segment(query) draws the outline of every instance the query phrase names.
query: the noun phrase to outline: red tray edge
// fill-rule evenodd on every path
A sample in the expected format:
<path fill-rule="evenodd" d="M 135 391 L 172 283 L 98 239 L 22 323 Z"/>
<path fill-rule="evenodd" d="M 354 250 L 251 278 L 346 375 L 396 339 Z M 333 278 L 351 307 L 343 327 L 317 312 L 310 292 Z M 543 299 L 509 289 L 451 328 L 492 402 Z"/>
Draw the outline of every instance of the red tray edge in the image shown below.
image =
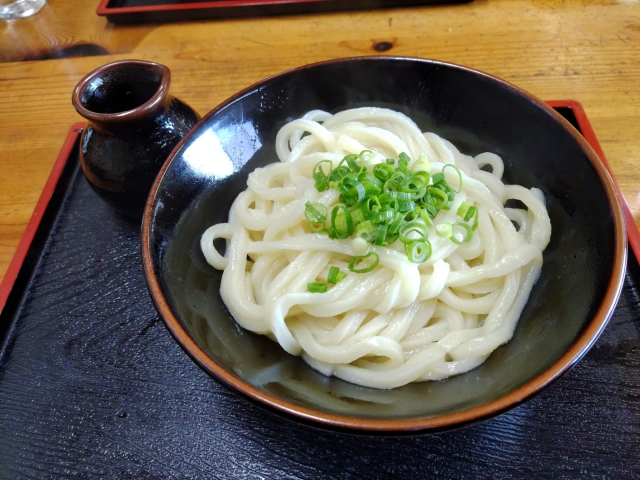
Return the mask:
<path fill-rule="evenodd" d="M 25 258 L 64 168 L 69 158 L 75 144 L 85 125 L 81 122 L 73 125 L 68 134 L 59 153 L 32 215 L 23 234 L 5 275 L 0 285 L 0 312 L 2 311 L 24 262 Z M 627 228 L 627 235 L 629 243 L 636 257 L 640 262 L 640 233 L 632 215 L 600 145 L 581 104 L 575 100 L 553 100 L 544 102 L 553 107 L 568 107 L 572 109 L 584 137 L 598 155 L 611 176 L 620 199 Z M 104 4 L 109 0 L 103 0 Z"/>
<path fill-rule="evenodd" d="M 51 198 L 75 144 L 85 125 L 84 123 L 76 123 L 71 128 L 64 142 L 55 162 L 34 210 L 19 243 L 12 259 L 0 285 L 0 312 L 2 311 L 24 262 L 25 258 Z"/>
<path fill-rule="evenodd" d="M 552 100 L 544 102 L 553 107 L 567 107 L 571 108 L 582 131 L 583 136 L 591 146 L 599 157 L 611 177 L 619 197 L 625 220 L 628 242 L 637 260 L 640 261 L 640 232 L 624 196 L 614 175 L 610 167 L 594 131 L 582 106 L 577 100 Z"/>
<path fill-rule="evenodd" d="M 179 3 L 163 5 L 128 7 L 106 7 L 111 0 L 102 0 L 96 11 L 97 15 L 102 16 L 127 13 L 139 13 L 160 11 L 183 10 L 212 9 L 236 7 L 246 7 L 270 5 L 281 5 L 305 3 L 319 3 L 329 1 L 326 0 L 247 0 L 240 2 L 237 0 L 220 0 L 213 2 L 183 3 Z"/>

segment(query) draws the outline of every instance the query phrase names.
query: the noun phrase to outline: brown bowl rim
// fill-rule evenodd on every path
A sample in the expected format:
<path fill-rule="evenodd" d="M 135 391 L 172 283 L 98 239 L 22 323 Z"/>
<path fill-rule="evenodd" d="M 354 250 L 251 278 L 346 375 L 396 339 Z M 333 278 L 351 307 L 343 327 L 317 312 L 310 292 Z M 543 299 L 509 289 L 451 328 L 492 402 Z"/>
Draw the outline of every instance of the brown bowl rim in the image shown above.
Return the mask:
<path fill-rule="evenodd" d="M 566 120 L 537 97 L 506 81 L 483 72 L 456 64 L 422 58 L 391 56 L 365 56 L 343 58 L 314 63 L 290 69 L 259 81 L 237 93 L 213 109 L 201 119 L 194 129 L 234 101 L 275 79 L 297 71 L 313 68 L 317 66 L 347 62 L 393 60 L 431 63 L 442 67 L 459 69 L 497 82 L 514 92 L 523 96 L 555 118 L 573 137 L 584 150 L 603 183 L 614 219 L 614 250 L 615 262 L 603 301 L 592 319 L 581 334 L 555 363 L 538 376 L 504 396 L 485 404 L 458 412 L 431 417 L 404 419 L 380 419 L 333 414 L 297 405 L 260 390 L 226 370 L 207 355 L 189 335 L 172 312 L 163 293 L 153 268 L 150 251 L 150 240 L 152 208 L 159 185 L 167 169 L 184 143 L 187 137 L 178 144 L 164 164 L 153 185 L 145 207 L 142 228 L 142 257 L 145 277 L 153 300 L 165 324 L 180 345 L 206 372 L 243 395 L 280 413 L 308 424 L 357 433 L 408 433 L 435 432 L 459 427 L 492 417 L 518 405 L 553 382 L 580 360 L 600 336 L 616 306 L 624 281 L 627 248 L 624 223 L 619 199 L 611 177 L 599 157 L 578 131 Z"/>
<path fill-rule="evenodd" d="M 101 66 L 87 74 L 75 87 L 72 96 L 72 103 L 77 112 L 86 119 L 98 123 L 115 123 L 139 119 L 145 116 L 152 111 L 165 102 L 167 98 L 171 80 L 171 73 L 169 68 L 161 64 L 149 61 L 141 60 L 119 60 Z M 82 103 L 81 98 L 82 94 L 92 80 L 109 72 L 124 67 L 140 68 L 157 72 L 161 77 L 158 88 L 151 98 L 139 106 L 132 109 L 119 112 L 109 113 L 103 113 L 95 112 L 86 108 Z"/>

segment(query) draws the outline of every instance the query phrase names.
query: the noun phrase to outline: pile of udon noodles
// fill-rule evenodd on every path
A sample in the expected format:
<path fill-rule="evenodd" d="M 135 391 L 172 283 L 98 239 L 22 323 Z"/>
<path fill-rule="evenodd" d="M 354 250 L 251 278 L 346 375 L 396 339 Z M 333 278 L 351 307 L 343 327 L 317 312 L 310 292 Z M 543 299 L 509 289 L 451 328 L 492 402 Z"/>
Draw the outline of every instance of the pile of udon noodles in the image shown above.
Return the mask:
<path fill-rule="evenodd" d="M 214 267 L 223 271 L 220 293 L 226 305 L 240 326 L 276 340 L 291 355 L 301 355 L 313 369 L 360 385 L 388 390 L 415 381 L 437 380 L 466 372 L 480 365 L 498 347 L 511 339 L 519 317 L 542 267 L 542 252 L 550 240 L 551 226 L 541 190 L 502 183 L 503 161 L 493 153 L 482 153 L 474 158 L 460 153 L 453 144 L 433 133 L 422 133 L 414 122 L 404 114 L 381 108 L 358 108 L 334 114 L 314 110 L 282 127 L 277 135 L 276 150 L 280 161 L 250 173 L 247 189 L 237 197 L 229 214 L 229 222 L 212 226 L 202 235 L 201 244 L 206 260 Z M 334 188 L 321 193 L 314 188 L 313 167 L 322 160 L 331 160 L 335 168 L 346 154 L 359 153 L 366 149 L 372 150 L 371 165 L 406 152 L 414 162 L 422 154 L 430 161 L 431 175 L 442 171 L 445 164 L 454 164 L 462 173 L 462 191 L 456 195 L 451 209 L 438 212 L 428 236 L 434 252 L 424 264 L 411 263 L 399 241 L 387 246 L 367 246 L 379 255 L 379 265 L 370 273 L 352 273 L 347 268 L 350 259 L 359 254 L 352 239 L 331 239 L 325 234 L 311 233 L 304 215 L 306 202 L 322 202 L 329 212 L 340 196 Z M 436 226 L 442 222 L 456 223 L 456 212 L 463 201 L 478 207 L 478 227 L 469 243 L 460 245 L 436 235 Z M 337 266 L 348 276 L 324 293 L 308 293 L 307 282 L 326 281 L 330 266 Z M 228 240 L 224 257 L 212 245 L 216 237 Z M 444 173 L 449 185 L 459 185 L 455 169 L 447 168 Z M 508 199 L 520 200 L 527 209 L 503 208 Z"/>

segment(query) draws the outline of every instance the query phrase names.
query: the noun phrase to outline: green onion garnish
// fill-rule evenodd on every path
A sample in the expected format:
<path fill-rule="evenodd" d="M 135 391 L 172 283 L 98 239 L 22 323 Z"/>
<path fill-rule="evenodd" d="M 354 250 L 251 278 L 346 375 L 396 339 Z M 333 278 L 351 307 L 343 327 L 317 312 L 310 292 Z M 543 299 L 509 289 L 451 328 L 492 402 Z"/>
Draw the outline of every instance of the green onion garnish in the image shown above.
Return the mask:
<path fill-rule="evenodd" d="M 379 261 L 379 255 L 374 252 L 370 252 L 363 256 L 354 256 L 348 266 L 349 270 L 355 273 L 367 273 L 371 271 L 378 265 Z M 368 258 L 372 256 L 376 258 L 366 267 L 362 268 L 356 268 L 356 265 L 360 262 L 364 262 Z"/>
<path fill-rule="evenodd" d="M 429 162 L 424 155 L 420 155 L 414 164 L 412 168 L 415 172 L 423 171 L 428 174 L 430 171 L 430 164 Z"/>
<path fill-rule="evenodd" d="M 471 207 L 470 207 L 464 218 L 465 221 L 468 222 L 473 218 L 474 218 L 474 222 L 472 226 L 472 230 L 475 231 L 478 225 L 478 211 L 477 207 L 473 206 Z"/>
<path fill-rule="evenodd" d="M 327 279 L 327 282 L 334 285 L 336 284 L 344 278 L 346 277 L 346 274 L 339 269 L 339 268 L 335 266 L 331 266 L 329 272 Z"/>
<path fill-rule="evenodd" d="M 313 293 L 326 293 L 327 291 L 327 284 L 323 282 L 310 282 L 308 283 L 307 284 L 307 288 L 308 292 Z"/>
<path fill-rule="evenodd" d="M 451 164 L 447 164 L 443 167 L 442 171 L 443 179 L 444 177 L 444 173 L 447 168 L 453 168 L 457 174 L 459 179 L 459 185 L 457 190 L 452 188 L 453 187 L 449 187 L 453 192 L 458 193 L 462 190 L 462 175 L 460 171 L 455 165 Z M 443 181 L 446 183 L 446 180 Z"/>
<path fill-rule="evenodd" d="M 438 211 L 439 211 L 445 208 L 449 200 L 447 193 L 446 193 L 436 186 L 430 192 L 433 201 L 432 206 Z"/>
<path fill-rule="evenodd" d="M 387 236 L 388 226 L 386 223 L 380 223 L 377 227 L 376 237 L 374 243 L 377 245 L 381 246 L 385 244 L 385 240 Z"/>
<path fill-rule="evenodd" d="M 307 202 L 305 206 L 305 217 L 312 232 L 327 233 L 331 239 L 344 239 L 354 236 L 361 242 L 382 246 L 389 245 L 398 239 L 404 244 L 409 260 L 420 263 L 431 256 L 431 246 L 427 239 L 429 227 L 433 226 L 433 218 L 442 210 L 451 209 L 456 193 L 461 192 L 463 179 L 460 170 L 452 164 L 445 165 L 441 171 L 431 176 L 429 172 L 431 167 L 426 157 L 420 156 L 409 169 L 410 157 L 405 153 L 401 153 L 396 160 L 391 158 L 372 167 L 367 167 L 372 151 L 366 150 L 358 154 L 347 155 L 334 169 L 331 161 L 324 160 L 315 165 L 312 173 L 317 191 L 333 188 L 339 192 L 339 204 L 334 206 L 329 217 L 324 204 Z M 478 224 L 478 208 L 463 201 L 456 214 L 467 223 L 441 224 L 435 229 L 438 235 L 458 243 L 467 243 Z M 374 268 L 379 259 L 371 267 L 352 269 L 366 257 L 355 256 L 350 265 L 350 270 L 363 273 Z M 457 174 L 459 182 L 455 189 L 447 182 L 445 174 L 447 169 L 453 169 Z"/>
<path fill-rule="evenodd" d="M 410 243 L 405 245 L 405 251 L 409 260 L 415 263 L 421 263 L 427 260 L 431 256 L 432 250 L 431 245 L 429 241 L 425 239 L 424 241 L 420 240 L 415 240 Z"/>
<path fill-rule="evenodd" d="M 445 239 L 450 238 L 453 234 L 453 225 L 449 223 L 440 223 L 436 228 L 436 232 L 438 236 Z"/>
<path fill-rule="evenodd" d="M 343 239 L 349 237 L 353 232 L 353 220 L 350 211 L 343 205 L 338 205 L 334 206 L 331 216 L 331 226 L 329 232 L 329 236 L 332 238 L 338 238 Z"/>
<path fill-rule="evenodd" d="M 327 217 L 327 211 L 325 206 L 321 203 L 316 203 L 306 202 L 305 207 L 305 219 L 307 220 L 310 230 L 316 233 L 320 233 L 326 230 L 325 226 L 325 222 Z"/>
<path fill-rule="evenodd" d="M 400 241 L 405 244 L 409 244 L 416 240 L 425 240 L 427 236 L 427 226 L 419 221 L 414 221 L 405 224 L 401 229 L 399 236 Z M 408 235 L 413 234 L 412 237 Z"/>
<path fill-rule="evenodd" d="M 468 221 L 465 217 L 468 212 L 470 207 L 472 207 L 465 201 L 463 201 L 457 211 L 457 215 L 462 218 L 466 221 Z"/>
<path fill-rule="evenodd" d="M 466 222 L 469 222 L 475 216 L 474 226 L 471 227 L 474 231 L 477 227 L 477 213 L 478 211 L 477 207 L 469 205 L 467 202 L 463 202 L 458 209 L 457 214 L 459 216 Z"/>
<path fill-rule="evenodd" d="M 471 241 L 473 233 L 472 227 L 468 223 L 458 222 L 452 226 L 452 235 L 449 237 L 452 242 L 459 245 L 467 243 Z M 464 230 L 464 232 L 460 232 L 460 229 Z M 460 233 L 461 235 L 457 235 Z"/>
<path fill-rule="evenodd" d="M 427 226 L 431 226 L 434 224 L 433 223 L 426 209 L 422 209 L 420 212 L 420 218 L 424 221 Z"/>
<path fill-rule="evenodd" d="M 315 181 L 315 187 L 318 191 L 323 192 L 329 187 L 328 182 L 328 175 L 324 171 L 322 164 L 327 162 L 329 172 L 331 172 L 332 166 L 332 162 L 328 160 L 324 160 L 315 165 L 313 172 L 313 177 Z"/>
<path fill-rule="evenodd" d="M 326 206 L 321 203 L 314 203 L 306 202 L 305 207 L 305 219 L 310 223 L 324 223 L 327 217 L 327 213 Z"/>

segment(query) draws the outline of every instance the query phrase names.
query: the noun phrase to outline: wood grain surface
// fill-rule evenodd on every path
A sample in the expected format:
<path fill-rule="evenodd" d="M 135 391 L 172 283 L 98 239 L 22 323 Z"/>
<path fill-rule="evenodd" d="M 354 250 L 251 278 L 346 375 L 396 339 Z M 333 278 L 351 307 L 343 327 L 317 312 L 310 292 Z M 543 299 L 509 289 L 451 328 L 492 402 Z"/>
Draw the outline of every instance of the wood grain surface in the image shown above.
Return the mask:
<path fill-rule="evenodd" d="M 338 13 L 116 27 L 94 13 L 98 2 L 78 2 L 71 0 L 49 0 L 43 11 L 28 19 L 0 23 L 0 152 L 0 274 L 4 274 L 70 126 L 81 119 L 71 106 L 71 93 L 78 80 L 96 67 L 114 60 L 132 58 L 151 60 L 167 65 L 173 71 L 171 92 L 203 114 L 234 93 L 260 79 L 292 67 L 333 58 L 378 54 L 425 57 L 466 65 L 506 79 L 546 100 L 572 98 L 582 102 L 638 224 L 640 220 L 640 95 L 640 10 L 633 1 L 573 1 L 477 0 L 469 4 L 419 7 Z M 374 47 L 384 41 L 392 47 L 381 53 Z M 104 55 L 72 57 L 100 53 Z"/>

